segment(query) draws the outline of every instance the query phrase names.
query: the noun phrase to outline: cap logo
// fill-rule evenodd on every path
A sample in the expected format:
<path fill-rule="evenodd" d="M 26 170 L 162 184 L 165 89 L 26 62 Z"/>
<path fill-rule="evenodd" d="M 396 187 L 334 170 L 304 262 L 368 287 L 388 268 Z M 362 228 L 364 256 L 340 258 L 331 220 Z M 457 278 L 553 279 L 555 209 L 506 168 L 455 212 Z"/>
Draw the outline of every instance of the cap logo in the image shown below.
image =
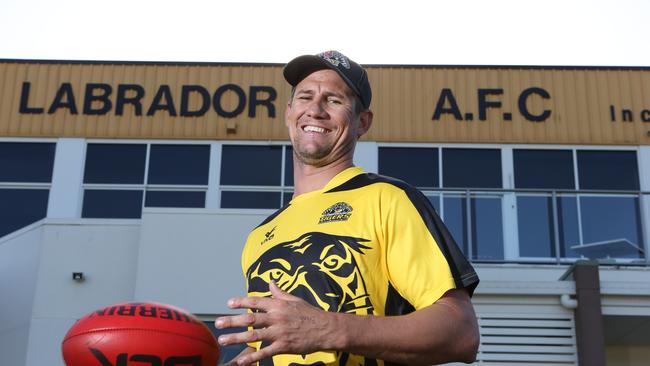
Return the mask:
<path fill-rule="evenodd" d="M 336 67 L 340 67 L 338 66 L 341 65 L 347 69 L 350 69 L 350 64 L 348 58 L 342 54 L 336 51 L 327 51 L 316 55 L 319 57 L 329 62 Z"/>

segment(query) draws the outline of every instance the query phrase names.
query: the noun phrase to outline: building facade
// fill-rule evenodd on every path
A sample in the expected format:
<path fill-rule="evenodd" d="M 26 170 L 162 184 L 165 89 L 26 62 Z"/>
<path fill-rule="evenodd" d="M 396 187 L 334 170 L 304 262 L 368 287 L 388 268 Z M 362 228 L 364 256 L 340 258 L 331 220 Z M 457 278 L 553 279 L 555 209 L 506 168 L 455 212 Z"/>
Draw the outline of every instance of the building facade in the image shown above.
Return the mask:
<path fill-rule="evenodd" d="M 0 352 L 14 365 L 63 364 L 60 354 L 61 338 L 78 317 L 104 305 L 127 301 L 159 301 L 185 307 L 208 322 L 218 314 L 229 313 L 224 301 L 246 291 L 238 257 L 248 230 L 291 200 L 293 189 L 292 154 L 282 116 L 291 91 L 283 79 L 280 64 L 136 63 L 4 60 L 0 61 L 0 222 Z M 483 279 L 474 298 L 482 334 L 478 365 L 581 365 L 595 354 L 584 335 L 601 333 L 601 348 L 608 365 L 641 365 L 650 355 L 650 337 L 642 330 L 650 324 L 650 266 L 648 237 L 650 230 L 650 68 L 401 66 L 367 66 L 373 91 L 374 124 L 355 152 L 355 163 L 368 171 L 398 177 L 422 189 Z M 584 323 L 580 310 L 595 306 L 592 300 L 581 300 L 579 282 L 571 276 L 575 262 L 591 256 L 599 260 L 597 293 L 600 327 Z"/>

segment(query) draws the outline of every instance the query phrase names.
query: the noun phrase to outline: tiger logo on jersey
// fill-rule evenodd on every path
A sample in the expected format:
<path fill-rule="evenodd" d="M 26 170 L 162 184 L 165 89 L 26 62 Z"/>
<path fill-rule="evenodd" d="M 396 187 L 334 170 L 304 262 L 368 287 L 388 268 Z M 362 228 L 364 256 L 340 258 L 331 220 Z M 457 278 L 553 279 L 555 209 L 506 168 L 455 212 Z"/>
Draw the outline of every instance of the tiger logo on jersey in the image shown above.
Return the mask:
<path fill-rule="evenodd" d="M 273 280 L 283 291 L 301 298 L 313 305 L 327 311 L 362 314 L 372 314 L 374 309 L 367 292 L 365 283 L 353 252 L 363 255 L 371 247 L 362 244 L 370 240 L 346 236 L 340 236 L 319 232 L 309 232 L 293 240 L 277 244 L 260 256 L 248 269 L 246 274 L 250 296 L 269 296 L 268 283 Z"/>

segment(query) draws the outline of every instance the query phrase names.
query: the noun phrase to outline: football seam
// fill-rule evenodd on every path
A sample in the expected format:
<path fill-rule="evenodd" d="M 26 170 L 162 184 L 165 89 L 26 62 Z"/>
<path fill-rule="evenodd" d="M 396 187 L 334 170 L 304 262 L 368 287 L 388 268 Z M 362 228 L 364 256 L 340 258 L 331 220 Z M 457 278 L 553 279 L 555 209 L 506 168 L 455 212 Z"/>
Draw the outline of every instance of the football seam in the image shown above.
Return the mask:
<path fill-rule="evenodd" d="M 181 334 L 169 331 L 160 330 L 143 328 L 134 328 L 131 327 L 127 328 L 100 328 L 92 330 L 83 331 L 74 335 L 64 338 L 63 343 L 75 337 L 83 335 L 88 334 L 110 330 L 117 331 L 130 331 L 135 330 L 151 332 L 160 333 L 170 334 L 178 336 L 182 336 L 193 339 L 208 345 L 209 346 L 214 348 L 219 349 L 219 347 L 214 347 L 214 345 L 207 342 L 203 339 L 197 338 L 197 337 L 185 334 Z"/>

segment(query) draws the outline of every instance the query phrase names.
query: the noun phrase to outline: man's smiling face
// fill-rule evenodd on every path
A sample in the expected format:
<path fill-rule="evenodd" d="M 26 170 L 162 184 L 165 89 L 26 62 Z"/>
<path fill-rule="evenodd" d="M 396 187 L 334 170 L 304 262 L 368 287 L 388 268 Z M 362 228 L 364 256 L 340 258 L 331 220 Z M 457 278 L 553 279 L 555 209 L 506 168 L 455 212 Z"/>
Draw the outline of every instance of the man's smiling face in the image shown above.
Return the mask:
<path fill-rule="evenodd" d="M 371 114 L 368 110 L 357 114 L 355 109 L 358 102 L 353 92 L 335 71 L 326 69 L 313 72 L 296 85 L 293 97 L 289 103 L 285 115 L 285 123 L 289 130 L 289 134 L 293 145 L 294 156 L 303 164 L 315 166 L 324 166 L 334 162 L 347 159 L 352 160 L 356 140 L 367 131 L 370 125 Z"/>

